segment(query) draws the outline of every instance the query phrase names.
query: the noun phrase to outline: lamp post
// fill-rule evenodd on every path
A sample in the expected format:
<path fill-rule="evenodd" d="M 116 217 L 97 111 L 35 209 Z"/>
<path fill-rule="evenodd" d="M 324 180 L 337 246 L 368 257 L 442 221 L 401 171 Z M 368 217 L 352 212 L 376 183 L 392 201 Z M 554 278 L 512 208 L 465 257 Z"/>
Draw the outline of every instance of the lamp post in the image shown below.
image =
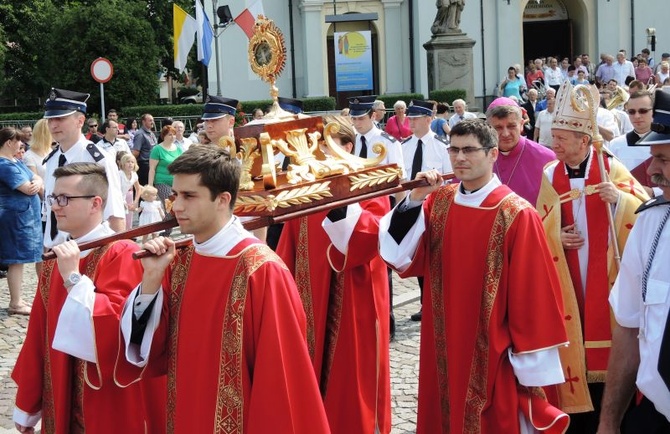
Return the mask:
<path fill-rule="evenodd" d="M 222 96 L 221 90 L 220 69 L 219 52 L 218 37 L 222 34 L 225 29 L 234 22 L 228 5 L 218 7 L 218 0 L 213 0 L 212 4 L 214 15 L 218 16 L 220 22 L 213 25 L 213 33 L 215 45 L 216 74 L 217 96 Z"/>
<path fill-rule="evenodd" d="M 647 39 L 647 43 L 650 47 L 650 49 L 652 53 L 652 57 L 655 57 L 656 39 L 656 33 L 655 28 L 648 28 L 646 29 Z"/>

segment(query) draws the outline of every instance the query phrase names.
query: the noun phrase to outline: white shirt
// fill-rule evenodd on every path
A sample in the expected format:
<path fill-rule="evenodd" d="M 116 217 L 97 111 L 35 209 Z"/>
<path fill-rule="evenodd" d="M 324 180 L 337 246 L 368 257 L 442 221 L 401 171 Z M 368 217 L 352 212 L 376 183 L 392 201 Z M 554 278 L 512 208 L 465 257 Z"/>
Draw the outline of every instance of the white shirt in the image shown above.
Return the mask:
<path fill-rule="evenodd" d="M 627 138 L 625 134 L 613 139 L 609 144 L 608 148 L 624 165 L 629 171 L 634 169 L 650 157 L 650 146 L 646 145 L 628 145 Z"/>
<path fill-rule="evenodd" d="M 125 140 L 120 138 L 116 138 L 114 142 L 108 142 L 104 136 L 97 144 L 100 148 L 109 154 L 115 162 L 117 152 L 125 152 L 130 154 L 131 152 L 130 148 L 128 144 Z"/>
<path fill-rule="evenodd" d="M 626 78 L 629 76 L 635 77 L 635 68 L 632 62 L 625 59 L 623 63 L 613 62 L 614 74 L 614 78 L 619 86 L 624 86 Z"/>
<path fill-rule="evenodd" d="M 545 72 L 546 86 L 560 86 L 563 81 L 563 76 L 560 68 L 556 67 L 555 69 L 550 67 Z"/>
<path fill-rule="evenodd" d="M 641 392 L 654 403 L 657 410 L 670 420 L 670 393 L 657 370 L 660 347 L 670 306 L 670 237 L 670 221 L 666 223 L 660 238 L 648 278 L 646 301 L 642 298 L 641 277 L 647 263 L 653 238 L 668 205 L 660 205 L 641 212 L 628 238 L 617 279 L 610 293 L 609 301 L 618 324 L 628 328 L 639 328 L 639 344 L 640 360 L 636 383 Z"/>
<path fill-rule="evenodd" d="M 468 119 L 474 119 L 477 117 L 474 113 L 465 111 L 463 115 L 454 114 L 450 117 L 448 121 L 449 123 L 449 127 L 452 128 L 458 123 L 463 120 Z"/>
<path fill-rule="evenodd" d="M 541 111 L 536 115 L 535 128 L 539 130 L 538 143 L 550 148 L 551 148 L 552 144 L 552 140 L 551 133 L 552 123 L 555 116 L 555 110 L 551 114 L 546 109 Z"/>
<path fill-rule="evenodd" d="M 365 137 L 367 149 L 367 158 L 374 158 L 380 154 L 375 153 L 372 148 L 375 143 L 381 143 L 385 145 L 387 149 L 386 157 L 379 165 L 391 164 L 396 163 L 403 171 L 403 178 L 406 178 L 407 170 L 404 165 L 403 154 L 401 143 L 383 131 L 378 128 L 373 126 L 366 134 L 357 134 L 356 138 L 356 142 L 354 146 L 354 155 L 359 156 L 362 146 L 361 141 L 361 137 Z"/>
<path fill-rule="evenodd" d="M 447 144 L 434 133 L 430 131 L 420 138 L 423 144 L 422 162 L 421 171 L 426 171 L 434 168 L 443 174 L 453 172 L 447 149 Z M 412 167 L 414 156 L 419 138 L 414 134 L 402 144 L 402 150 L 407 177 L 407 179 L 411 179 L 416 175 L 412 173 Z"/>
<path fill-rule="evenodd" d="M 193 141 L 189 138 L 184 137 L 181 141 L 175 138 L 174 142 L 179 149 L 183 152 L 184 152 L 189 149 L 189 148 L 193 143 Z"/>
<path fill-rule="evenodd" d="M 95 145 L 93 144 L 96 157 L 102 155 L 103 158 L 96 163 L 105 168 L 109 184 L 107 201 L 104 213 L 104 218 L 114 217 L 125 218 L 125 208 L 121 193 L 118 174 L 118 168 L 114 159 Z M 79 162 L 95 162 L 94 157 L 88 152 L 87 147 L 89 143 L 82 134 L 77 143 L 64 153 L 68 163 Z M 44 180 L 45 188 L 45 197 L 53 193 L 55 185 L 55 179 L 53 174 L 58 165 L 59 158 L 62 153 L 60 149 L 51 155 L 46 164 L 46 176 Z M 67 233 L 60 231 L 54 240 L 51 239 L 50 232 L 51 224 L 57 223 L 51 221 L 51 208 L 47 200 L 45 201 L 46 209 L 46 227 L 44 239 L 44 246 L 50 248 L 65 241 L 68 235 Z"/>

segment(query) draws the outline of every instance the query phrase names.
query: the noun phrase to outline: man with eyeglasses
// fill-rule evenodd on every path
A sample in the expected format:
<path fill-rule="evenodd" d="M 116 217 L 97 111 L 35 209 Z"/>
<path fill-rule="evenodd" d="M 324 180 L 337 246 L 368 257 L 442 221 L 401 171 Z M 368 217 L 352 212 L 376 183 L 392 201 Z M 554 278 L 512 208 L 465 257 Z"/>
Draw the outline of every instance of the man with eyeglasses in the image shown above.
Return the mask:
<path fill-rule="evenodd" d="M 588 88 L 589 100 L 581 93 L 575 92 L 573 86 L 566 80 L 557 94 L 556 112 L 552 126 L 552 144 L 557 160 L 545 166 L 538 202 L 536 207 L 542 219 L 554 263 L 558 270 L 565 307 L 565 324 L 570 342 L 568 347 L 561 349 L 561 358 L 566 382 L 555 389 L 562 410 L 571 414 L 571 433 L 596 432 L 603 386 L 607 373 L 607 366 L 612 336 L 608 295 L 618 270 L 614 252 L 614 241 L 620 252 L 625 252 L 626 240 L 636 219 L 635 211 L 648 197 L 643 188 L 621 163 L 604 150 L 602 162 L 607 173 L 601 174 L 596 150 L 592 145 L 594 130 L 599 127 L 593 124 L 600 101 L 598 90 L 594 85 Z M 610 211 L 612 215 L 612 228 L 608 223 Z M 612 231 L 616 232 L 616 239 L 612 241 Z"/>
<path fill-rule="evenodd" d="M 56 259 L 45 262 L 32 309 L 27 335 L 12 374 L 17 390 L 13 419 L 19 432 L 29 432 L 41 418 L 43 432 L 65 432 L 126 433 L 163 432 L 166 393 L 164 379 L 158 378 L 127 384 L 118 383 L 113 374 L 119 350 L 119 320 L 124 300 L 142 279 L 142 267 L 131 255 L 139 247 L 131 241 L 120 241 L 81 253 L 77 244 L 113 234 L 103 216 L 108 193 L 108 178 L 103 167 L 94 163 L 72 163 L 54 170 L 54 189 L 46 198 L 56 217 L 59 230 L 70 234 L 70 239 L 53 247 Z M 157 404 L 162 411 L 154 413 L 147 410 L 147 403 Z"/>
<path fill-rule="evenodd" d="M 558 277 L 545 239 L 541 220 L 532 206 L 500 181 L 493 170 L 499 151 L 496 131 L 482 120 L 465 120 L 452 128 L 449 160 L 460 183 L 442 185 L 439 171 L 431 170 L 418 173 L 417 179 L 425 179 L 429 186 L 414 188 L 401 203 L 381 220 L 379 241 L 381 256 L 404 277 L 425 275 L 425 314 L 421 329 L 417 433 L 453 432 L 519 433 L 521 427 L 555 426 L 558 433 L 567 426 L 568 418 L 546 402 L 539 387 L 564 382 L 558 348 L 567 345 Z"/>
<path fill-rule="evenodd" d="M 118 174 L 118 168 L 114 159 L 110 156 L 97 145 L 87 140 L 82 133 L 82 129 L 85 119 L 87 106 L 86 102 L 90 95 L 85 93 L 52 88 L 48 99 L 45 104 L 44 118 L 47 119 L 49 129 L 54 140 L 58 143 L 58 147 L 44 159 L 45 169 L 45 197 L 53 193 L 55 181 L 53 173 L 59 167 L 76 162 L 94 162 L 104 167 L 108 176 L 108 199 L 105 206 L 104 215 L 108 222 L 111 229 L 118 232 L 125 230 L 125 211 Z M 55 218 L 50 205 L 46 202 L 46 227 L 44 239 L 45 247 L 50 248 L 67 240 L 68 234 L 57 228 Z"/>
<path fill-rule="evenodd" d="M 610 151 L 617 157 L 645 188 L 650 196 L 655 196 L 653 189 L 655 185 L 647 174 L 646 169 L 648 165 L 650 146 L 644 143 L 638 143 L 642 137 L 651 130 L 652 118 L 653 95 L 647 91 L 640 91 L 632 94 L 624 107 L 633 126 L 633 130 L 626 134 L 617 137 L 612 140 L 609 145 Z"/>

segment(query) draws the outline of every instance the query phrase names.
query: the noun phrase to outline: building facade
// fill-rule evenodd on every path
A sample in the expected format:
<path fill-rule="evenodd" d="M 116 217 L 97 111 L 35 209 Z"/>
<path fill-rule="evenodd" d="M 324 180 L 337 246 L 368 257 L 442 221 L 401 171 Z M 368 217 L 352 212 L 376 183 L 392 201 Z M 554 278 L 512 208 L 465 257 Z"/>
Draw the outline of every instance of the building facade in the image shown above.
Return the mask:
<path fill-rule="evenodd" d="M 614 54 L 621 49 L 627 50 L 628 58 L 646 48 L 654 51 L 651 56 L 659 60 L 662 52 L 670 52 L 670 11 L 665 0 L 478 0 L 371 0 L 332 1 L 328 0 L 284 0 L 263 2 L 264 12 L 283 31 L 287 49 L 287 65 L 277 84 L 281 95 L 301 97 L 334 96 L 341 102 L 346 101 L 347 92 L 337 92 L 335 84 L 335 34 L 339 32 L 370 31 L 371 37 L 373 88 L 364 93 L 386 94 L 415 92 L 429 95 L 427 55 L 423 45 L 432 38 L 431 28 L 437 12 L 436 3 L 464 2 L 459 28 L 475 41 L 473 49 L 473 81 L 478 105 L 482 106 L 495 95 L 497 86 L 510 65 L 525 63 L 530 58 L 554 55 L 571 58 L 587 52 L 597 64 L 600 52 Z M 219 88 L 224 95 L 244 100 L 269 99 L 269 86 L 254 75 L 248 66 L 247 56 L 248 38 L 233 24 L 218 35 Z M 216 56 L 209 65 L 209 88 L 211 94 L 217 90 Z M 213 23 L 216 0 L 205 0 L 205 9 Z M 246 7 L 243 0 L 237 0 L 229 5 L 234 16 Z M 646 29 L 655 29 L 655 48 Z"/>

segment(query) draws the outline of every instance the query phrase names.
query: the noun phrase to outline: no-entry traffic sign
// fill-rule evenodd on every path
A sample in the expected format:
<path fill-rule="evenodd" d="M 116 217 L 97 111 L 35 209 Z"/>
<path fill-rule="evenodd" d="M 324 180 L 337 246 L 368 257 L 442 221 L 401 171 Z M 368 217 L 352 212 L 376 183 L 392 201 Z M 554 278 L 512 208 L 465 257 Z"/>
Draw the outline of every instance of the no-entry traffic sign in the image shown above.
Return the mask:
<path fill-rule="evenodd" d="M 100 57 L 92 62 L 91 67 L 91 73 L 95 81 L 99 83 L 105 83 L 109 81 L 112 77 L 113 73 L 113 65 L 107 58 Z"/>

